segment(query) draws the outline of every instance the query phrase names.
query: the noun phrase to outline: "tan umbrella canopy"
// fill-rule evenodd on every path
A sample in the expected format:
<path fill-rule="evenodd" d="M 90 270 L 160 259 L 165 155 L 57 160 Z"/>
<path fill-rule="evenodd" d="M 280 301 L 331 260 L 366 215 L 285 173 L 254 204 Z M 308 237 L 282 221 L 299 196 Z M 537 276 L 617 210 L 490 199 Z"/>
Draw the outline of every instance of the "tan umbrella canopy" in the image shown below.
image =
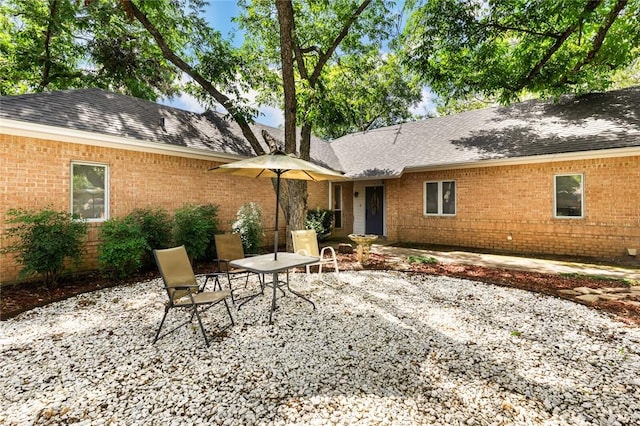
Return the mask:
<path fill-rule="evenodd" d="M 276 178 L 276 201 L 274 247 L 274 259 L 277 260 L 278 244 L 278 230 L 280 187 L 280 178 L 317 181 L 336 180 L 340 180 L 344 179 L 343 173 L 331 170 L 299 158 L 292 154 L 287 154 L 279 150 L 275 150 L 267 154 L 222 165 L 211 169 L 214 172 L 256 178 Z"/>

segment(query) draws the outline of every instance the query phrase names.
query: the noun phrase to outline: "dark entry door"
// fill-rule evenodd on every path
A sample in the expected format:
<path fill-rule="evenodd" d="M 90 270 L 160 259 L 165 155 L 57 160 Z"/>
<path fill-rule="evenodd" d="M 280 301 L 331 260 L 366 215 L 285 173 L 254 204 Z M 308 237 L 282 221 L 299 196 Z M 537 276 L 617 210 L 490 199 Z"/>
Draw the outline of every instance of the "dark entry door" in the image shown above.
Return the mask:
<path fill-rule="evenodd" d="M 366 187 L 366 193 L 365 200 L 366 204 L 365 215 L 365 233 L 368 234 L 383 235 L 383 214 L 384 210 L 383 201 L 383 186 L 377 186 L 375 187 Z"/>

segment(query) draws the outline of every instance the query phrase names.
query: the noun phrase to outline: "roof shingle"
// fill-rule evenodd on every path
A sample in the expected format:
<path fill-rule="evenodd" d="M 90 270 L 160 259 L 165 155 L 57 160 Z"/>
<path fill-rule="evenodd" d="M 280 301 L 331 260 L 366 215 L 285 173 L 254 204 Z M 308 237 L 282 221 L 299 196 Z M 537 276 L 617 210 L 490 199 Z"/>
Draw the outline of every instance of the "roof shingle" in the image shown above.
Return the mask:
<path fill-rule="evenodd" d="M 640 147 L 640 86 L 606 93 L 596 93 L 578 97 L 563 97 L 557 103 L 536 101 L 523 102 L 507 107 L 496 107 L 470 111 L 454 115 L 422 120 L 345 136 L 332 142 L 332 146 L 349 176 L 356 178 L 399 176 L 406 168 L 431 167 L 446 165 L 458 165 L 491 159 L 509 159 L 541 155 L 588 151 L 628 147 Z"/>

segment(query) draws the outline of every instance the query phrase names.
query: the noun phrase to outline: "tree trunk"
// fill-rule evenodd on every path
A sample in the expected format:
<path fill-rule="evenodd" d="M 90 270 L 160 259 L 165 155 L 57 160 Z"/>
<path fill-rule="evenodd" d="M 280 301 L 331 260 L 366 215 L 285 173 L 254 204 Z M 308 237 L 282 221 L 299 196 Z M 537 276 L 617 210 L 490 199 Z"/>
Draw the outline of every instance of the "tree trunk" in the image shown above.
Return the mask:
<path fill-rule="evenodd" d="M 285 153 L 296 153 L 297 148 L 296 115 L 297 109 L 295 84 L 293 51 L 294 14 L 291 0 L 277 0 L 276 5 L 280 30 L 280 41 L 284 97 L 285 143 Z M 286 242 L 287 251 L 293 251 L 292 240 L 290 231 L 304 229 L 304 223 L 307 200 L 307 185 L 305 181 L 287 180 L 285 185 L 281 185 L 281 191 L 287 193 L 279 199 L 287 223 L 286 232 Z M 306 159 L 303 154 L 301 158 L 309 160 L 308 152 L 309 148 L 303 149 L 305 142 L 304 138 L 301 142 L 301 152 L 306 152 Z"/>
<path fill-rule="evenodd" d="M 290 231 L 305 229 L 305 220 L 307 208 L 307 181 L 301 180 L 288 180 L 289 204 L 289 209 L 286 233 L 287 251 L 293 251 L 292 239 Z"/>

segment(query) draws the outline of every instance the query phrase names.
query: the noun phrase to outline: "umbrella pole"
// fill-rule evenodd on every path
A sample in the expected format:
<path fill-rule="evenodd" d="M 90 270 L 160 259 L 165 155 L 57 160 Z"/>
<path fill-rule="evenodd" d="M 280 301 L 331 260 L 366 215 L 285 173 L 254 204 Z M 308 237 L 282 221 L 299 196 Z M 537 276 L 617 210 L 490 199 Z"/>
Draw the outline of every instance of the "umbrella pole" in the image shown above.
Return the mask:
<path fill-rule="evenodd" d="M 278 170 L 277 174 L 276 191 L 275 221 L 274 244 L 274 260 L 277 260 L 278 248 L 278 241 L 279 219 L 279 209 L 280 187 L 280 180 L 281 174 Z"/>

